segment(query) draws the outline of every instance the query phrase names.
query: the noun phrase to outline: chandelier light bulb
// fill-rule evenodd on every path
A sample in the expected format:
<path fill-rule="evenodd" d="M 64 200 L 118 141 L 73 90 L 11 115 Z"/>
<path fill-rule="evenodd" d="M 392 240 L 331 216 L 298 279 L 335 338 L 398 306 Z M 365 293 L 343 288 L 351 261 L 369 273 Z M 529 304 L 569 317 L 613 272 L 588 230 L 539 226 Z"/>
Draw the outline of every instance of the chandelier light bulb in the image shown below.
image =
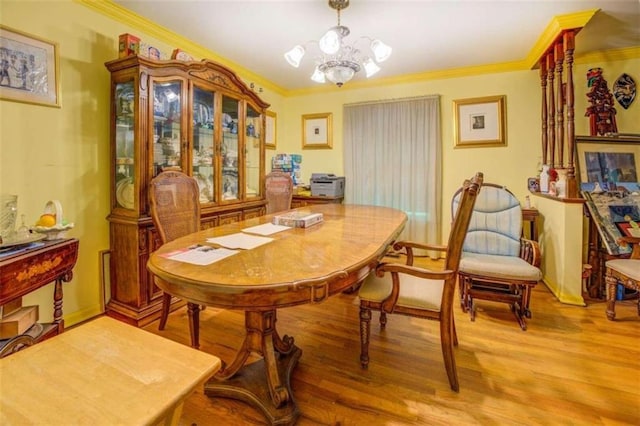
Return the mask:
<path fill-rule="evenodd" d="M 328 55 L 332 55 L 336 53 L 340 50 L 341 44 L 341 37 L 336 27 L 335 27 L 328 30 L 321 38 L 318 43 L 321 51 Z"/>
<path fill-rule="evenodd" d="M 388 59 L 392 52 L 392 48 L 381 41 L 376 39 L 371 42 L 370 47 L 374 54 L 375 58 L 378 63 L 382 62 Z"/>
<path fill-rule="evenodd" d="M 381 68 L 370 58 L 368 56 L 363 62 L 363 67 L 365 71 L 366 75 L 367 79 L 368 78 L 379 72 Z"/>
<path fill-rule="evenodd" d="M 289 51 L 284 54 L 284 56 L 288 63 L 296 68 L 299 67 L 300 63 L 302 59 L 305 54 L 305 49 L 301 45 L 297 45 Z"/>
<path fill-rule="evenodd" d="M 325 75 L 317 66 L 316 67 L 312 76 L 311 75 L 311 80 L 318 83 L 324 83 L 326 82 Z"/>

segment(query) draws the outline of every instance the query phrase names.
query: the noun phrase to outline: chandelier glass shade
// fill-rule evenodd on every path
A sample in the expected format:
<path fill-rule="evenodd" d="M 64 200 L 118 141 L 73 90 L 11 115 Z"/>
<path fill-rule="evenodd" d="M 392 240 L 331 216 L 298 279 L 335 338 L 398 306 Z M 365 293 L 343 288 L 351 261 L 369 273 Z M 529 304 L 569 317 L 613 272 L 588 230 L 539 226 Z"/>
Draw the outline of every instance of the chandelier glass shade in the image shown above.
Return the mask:
<path fill-rule="evenodd" d="M 351 45 L 344 40 L 350 33 L 349 27 L 340 25 L 340 11 L 349 6 L 349 0 L 329 0 L 329 6 L 337 11 L 338 19 L 338 25 L 331 28 L 317 41 L 308 42 L 318 45 L 320 53 L 316 58 L 316 66 L 311 77 L 312 82 L 324 83 L 328 80 L 340 87 L 353 78 L 356 73 L 364 69 L 367 79 L 381 70 L 378 64 L 388 59 L 392 52 L 392 48 L 377 39 L 372 39 L 365 36 L 359 38 Z M 288 63 L 297 68 L 300 64 L 306 52 L 305 46 L 298 44 L 284 55 Z M 363 39 L 368 41 L 368 48 L 373 57 L 364 54 L 355 46 Z"/>

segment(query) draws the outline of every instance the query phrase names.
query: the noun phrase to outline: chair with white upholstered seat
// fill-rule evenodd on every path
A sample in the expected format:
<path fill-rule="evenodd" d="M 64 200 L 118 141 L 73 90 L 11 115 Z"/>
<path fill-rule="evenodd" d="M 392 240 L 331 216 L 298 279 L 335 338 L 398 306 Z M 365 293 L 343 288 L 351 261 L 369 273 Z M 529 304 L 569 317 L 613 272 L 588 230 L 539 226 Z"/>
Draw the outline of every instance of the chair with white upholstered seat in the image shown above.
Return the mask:
<path fill-rule="evenodd" d="M 447 246 L 435 246 L 406 241 L 398 241 L 392 246 L 396 251 L 404 250 L 407 256 L 406 263 L 380 263 L 377 267 L 375 273 L 371 273 L 364 281 L 359 291 L 360 306 L 361 362 L 362 368 L 367 368 L 369 363 L 369 349 L 371 310 L 380 311 L 380 326 L 384 331 L 387 320 L 386 314 L 398 314 L 439 321 L 441 344 L 445 367 L 451 389 L 458 392 L 459 385 L 453 348 L 457 343 L 453 312 L 454 297 L 458 268 L 463 242 L 483 177 L 482 173 L 478 173 L 471 181 L 465 181 L 460 199 L 460 206 L 455 214 Z M 436 250 L 447 252 L 443 270 L 431 270 L 413 265 L 413 249 Z"/>
<path fill-rule="evenodd" d="M 625 287 L 634 290 L 638 292 L 638 315 L 640 315 L 640 238 L 632 237 L 623 237 L 619 239 L 621 244 L 628 244 L 632 246 L 632 253 L 629 259 L 616 259 L 610 260 L 605 263 L 606 270 L 605 275 L 607 290 L 607 306 L 606 313 L 609 320 L 615 320 L 615 315 L 616 291 L 618 283 L 622 284 Z"/>

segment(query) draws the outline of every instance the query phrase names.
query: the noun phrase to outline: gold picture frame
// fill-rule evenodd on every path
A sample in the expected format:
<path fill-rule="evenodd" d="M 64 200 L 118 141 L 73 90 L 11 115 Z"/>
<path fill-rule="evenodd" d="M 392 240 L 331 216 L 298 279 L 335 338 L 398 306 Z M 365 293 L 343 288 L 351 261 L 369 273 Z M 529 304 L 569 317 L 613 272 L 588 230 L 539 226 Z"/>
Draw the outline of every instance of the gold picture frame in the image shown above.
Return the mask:
<path fill-rule="evenodd" d="M 474 147 L 498 147 L 507 145 L 506 130 L 506 95 L 453 100 L 454 129 L 454 134 L 455 148 Z"/>
<path fill-rule="evenodd" d="M 265 149 L 276 149 L 277 131 L 277 114 L 271 111 L 267 111 L 265 119 Z"/>
<path fill-rule="evenodd" d="M 59 72 L 59 59 L 58 44 L 5 26 L 0 25 L 0 99 L 53 107 L 60 107 Z"/>
<path fill-rule="evenodd" d="M 303 136 L 302 145 L 303 149 L 332 149 L 332 113 L 318 113 L 316 114 L 310 114 L 302 115 L 302 132 Z"/>

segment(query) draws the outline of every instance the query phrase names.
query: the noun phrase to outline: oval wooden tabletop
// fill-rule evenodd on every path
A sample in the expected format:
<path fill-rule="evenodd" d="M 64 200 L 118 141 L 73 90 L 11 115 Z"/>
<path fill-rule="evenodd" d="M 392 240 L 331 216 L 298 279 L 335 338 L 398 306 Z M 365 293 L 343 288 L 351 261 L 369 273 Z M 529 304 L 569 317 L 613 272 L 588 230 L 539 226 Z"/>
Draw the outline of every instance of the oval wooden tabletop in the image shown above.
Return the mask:
<path fill-rule="evenodd" d="M 175 240 L 164 245 L 151 255 L 147 267 L 157 277 L 156 284 L 164 291 L 195 303 L 223 307 L 245 309 L 268 309 L 322 300 L 332 294 L 345 290 L 362 279 L 373 269 L 388 247 L 400 234 L 407 220 L 406 214 L 400 210 L 384 207 L 356 205 L 329 204 L 304 207 L 296 210 L 312 213 L 318 212 L 323 214 L 323 222 L 307 228 L 293 228 L 270 235 L 273 241 L 250 250 L 240 250 L 237 254 L 204 266 L 168 259 L 167 254 L 198 244 L 211 245 L 206 239 L 237 233 L 252 226 L 271 222 L 272 214 L 236 223 L 207 229 Z"/>

